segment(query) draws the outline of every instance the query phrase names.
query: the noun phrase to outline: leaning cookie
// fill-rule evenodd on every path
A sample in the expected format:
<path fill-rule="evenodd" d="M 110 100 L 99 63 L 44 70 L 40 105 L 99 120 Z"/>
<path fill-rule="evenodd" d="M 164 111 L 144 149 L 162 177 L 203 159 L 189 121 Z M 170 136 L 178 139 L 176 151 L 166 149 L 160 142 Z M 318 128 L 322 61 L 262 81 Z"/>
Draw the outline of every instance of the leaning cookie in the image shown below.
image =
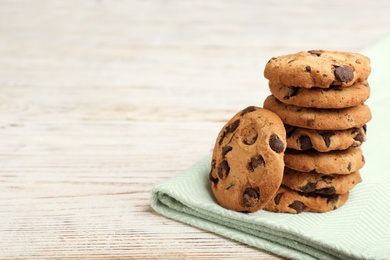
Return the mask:
<path fill-rule="evenodd" d="M 304 128 L 323 130 L 343 130 L 357 127 L 361 127 L 371 120 L 372 117 L 370 109 L 367 105 L 363 104 L 348 108 L 338 109 L 326 109 L 306 108 L 285 104 L 281 102 L 272 95 L 269 95 L 264 102 L 264 108 L 271 110 L 279 116 L 285 124 L 291 125 Z"/>
<path fill-rule="evenodd" d="M 364 166 L 365 162 L 362 152 L 361 147 L 355 148 L 350 148 L 346 150 L 336 151 L 332 151 L 324 153 L 319 152 L 311 150 L 305 151 L 299 151 L 291 149 L 287 149 L 284 156 L 285 166 L 289 168 L 297 171 L 306 172 L 311 172 L 313 171 L 324 174 L 349 174 L 354 172 L 360 169 Z"/>
<path fill-rule="evenodd" d="M 265 210 L 274 212 L 293 213 L 295 214 L 303 212 L 317 212 L 319 213 L 331 211 L 341 207 L 347 200 L 349 196 L 349 192 L 340 195 L 336 194 L 325 196 L 320 195 L 303 193 L 292 190 L 284 186 L 281 186 L 273 199 L 272 198 L 264 208 Z"/>
<path fill-rule="evenodd" d="M 367 81 L 354 83 L 351 87 L 344 87 L 332 85 L 328 88 L 322 88 L 314 87 L 309 89 L 296 86 L 287 86 L 271 81 L 269 83 L 269 88 L 271 92 L 277 99 L 283 103 L 302 107 L 323 108 L 345 108 L 358 105 L 366 101 L 370 95 L 370 88 Z"/>
<path fill-rule="evenodd" d="M 297 150 L 305 150 L 314 149 L 321 152 L 326 152 L 334 150 L 343 150 L 347 149 L 351 147 L 357 147 L 367 140 L 366 133 L 366 124 L 363 127 L 344 130 L 316 130 L 296 127 L 288 125 L 285 125 L 286 130 L 287 134 L 287 147 Z"/>
<path fill-rule="evenodd" d="M 356 82 L 361 82 L 367 79 L 371 71 L 370 63 L 370 59 L 363 55 L 355 53 L 317 50 L 311 51 L 304 51 L 297 53 L 271 58 L 266 65 L 264 72 L 264 76 L 270 81 L 288 86 L 298 86 L 306 88 L 318 87 L 321 88 L 327 88 L 331 85 L 350 86 Z"/>
<path fill-rule="evenodd" d="M 284 125 L 278 116 L 271 111 L 261 108 L 251 106 L 239 112 L 230 120 L 226 124 L 219 133 L 214 147 L 209 178 L 211 182 L 211 189 L 218 203 L 223 207 L 233 210 L 243 212 L 254 212 L 264 207 L 267 202 L 275 195 L 281 183 L 283 175 L 284 165 L 283 155 L 286 148 L 286 136 Z"/>
<path fill-rule="evenodd" d="M 307 193 L 314 193 L 324 195 L 343 194 L 353 189 L 356 185 L 362 181 L 359 171 L 354 172 L 349 174 L 342 174 L 326 175 L 313 172 L 301 172 L 290 169 L 286 167 L 284 173 L 282 184 L 291 189 L 302 192 Z"/>

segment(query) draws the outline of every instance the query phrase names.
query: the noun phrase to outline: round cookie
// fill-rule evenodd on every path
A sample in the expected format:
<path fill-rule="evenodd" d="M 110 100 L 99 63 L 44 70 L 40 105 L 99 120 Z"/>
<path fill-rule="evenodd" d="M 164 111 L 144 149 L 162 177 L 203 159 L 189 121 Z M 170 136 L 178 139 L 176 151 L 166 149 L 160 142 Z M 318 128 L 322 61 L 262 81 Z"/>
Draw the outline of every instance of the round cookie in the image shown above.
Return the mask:
<path fill-rule="evenodd" d="M 343 150 L 347 149 L 351 147 L 357 147 L 366 141 L 366 124 L 363 127 L 344 130 L 316 130 L 296 127 L 288 125 L 285 125 L 286 130 L 287 134 L 287 147 L 297 150 L 305 150 L 314 149 L 320 152 L 326 152 L 334 150 Z"/>
<path fill-rule="evenodd" d="M 285 104 L 281 102 L 272 95 L 269 95 L 264 102 L 264 108 L 271 110 L 279 116 L 285 124 L 305 128 L 323 130 L 343 130 L 356 127 L 361 127 L 372 119 L 371 112 L 368 106 L 364 104 L 361 104 L 353 107 L 340 109 L 328 109 L 306 108 Z"/>
<path fill-rule="evenodd" d="M 354 83 L 352 86 L 344 87 L 332 85 L 328 88 L 322 88 L 314 87 L 309 89 L 295 86 L 287 86 L 271 81 L 269 83 L 269 88 L 271 92 L 277 99 L 283 103 L 302 107 L 325 108 L 341 108 L 352 107 L 363 103 L 370 97 L 370 88 L 367 81 Z"/>
<path fill-rule="evenodd" d="M 342 194 L 336 194 L 328 196 L 324 196 L 313 194 L 303 193 L 292 190 L 284 186 L 281 186 L 273 199 L 270 200 L 268 204 L 264 208 L 265 210 L 275 212 L 291 213 L 295 214 L 303 212 L 319 212 L 317 213 L 327 212 L 338 208 L 342 206 L 347 200 L 349 196 L 349 192 Z"/>
<path fill-rule="evenodd" d="M 353 189 L 356 185 L 362 181 L 359 171 L 354 172 L 349 174 L 337 175 L 325 175 L 317 173 L 309 172 L 301 172 L 290 169 L 286 167 L 284 173 L 282 184 L 287 187 L 294 190 L 306 193 L 314 193 L 324 195 L 343 194 Z"/>
<path fill-rule="evenodd" d="M 306 172 L 310 172 L 314 171 L 318 173 L 327 174 L 349 174 L 356 171 L 360 169 L 364 166 L 365 162 L 362 152 L 361 147 L 355 148 L 350 148 L 346 150 L 334 151 L 323 153 L 311 150 L 307 151 L 299 151 L 291 149 L 287 149 L 284 156 L 285 166 L 289 168 L 297 171 Z"/>
<path fill-rule="evenodd" d="M 211 182 L 211 188 L 214 195 L 219 204 L 225 208 L 241 212 L 254 212 L 264 207 L 267 202 L 275 195 L 281 183 L 284 169 L 284 162 L 283 157 L 286 146 L 286 135 L 283 123 L 277 115 L 270 111 L 262 108 L 251 106 L 239 112 L 231 119 L 226 124 L 219 133 L 214 147 L 209 178 Z"/>
<path fill-rule="evenodd" d="M 321 88 L 327 88 L 331 85 L 350 86 L 356 82 L 361 82 L 367 79 L 371 71 L 370 63 L 370 59 L 363 55 L 357 53 L 330 51 L 316 50 L 304 51 L 292 54 L 271 58 L 265 66 L 264 75 L 268 80 L 278 84 L 279 83 L 288 86 L 298 86 L 306 88 L 318 87 Z"/>

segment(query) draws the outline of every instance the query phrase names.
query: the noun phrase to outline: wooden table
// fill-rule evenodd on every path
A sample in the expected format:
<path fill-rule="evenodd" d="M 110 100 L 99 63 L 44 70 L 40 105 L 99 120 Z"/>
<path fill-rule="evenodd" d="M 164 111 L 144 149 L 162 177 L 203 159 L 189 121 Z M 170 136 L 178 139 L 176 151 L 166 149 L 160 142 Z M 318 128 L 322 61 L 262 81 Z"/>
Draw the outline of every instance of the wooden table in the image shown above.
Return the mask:
<path fill-rule="evenodd" d="M 271 259 L 278 258 L 267 253 L 168 219 L 157 214 L 149 206 L 150 190 L 156 183 L 169 179 L 187 168 L 210 150 L 221 127 L 237 111 L 249 105 L 261 105 L 268 92 L 267 83 L 262 74 L 267 60 L 273 56 L 309 49 L 325 49 L 359 51 L 390 32 L 390 1 L 335 1 L 237 1 L 185 1 L 171 0 L 123 1 L 92 0 L 78 1 L 44 1 L 2 0 L 0 7 L 0 258 L 102 258 L 167 259 L 228 258 Z"/>

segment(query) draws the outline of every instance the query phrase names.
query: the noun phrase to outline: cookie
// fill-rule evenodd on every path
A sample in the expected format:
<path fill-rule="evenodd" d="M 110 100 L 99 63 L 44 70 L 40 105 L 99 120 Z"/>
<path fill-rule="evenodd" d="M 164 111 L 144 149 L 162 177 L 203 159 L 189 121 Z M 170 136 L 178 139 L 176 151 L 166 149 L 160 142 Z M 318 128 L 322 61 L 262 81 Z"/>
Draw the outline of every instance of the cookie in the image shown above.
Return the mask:
<path fill-rule="evenodd" d="M 349 174 L 337 175 L 325 175 L 317 173 L 309 172 L 301 172 L 290 169 L 286 167 L 284 173 L 282 184 L 287 187 L 294 190 L 306 193 L 314 193 L 324 195 L 343 194 L 353 189 L 356 185 L 362 181 L 359 171 L 354 172 Z"/>
<path fill-rule="evenodd" d="M 368 106 L 364 104 L 361 104 L 353 107 L 340 109 L 328 109 L 306 108 L 285 104 L 281 102 L 272 95 L 269 95 L 264 102 L 264 108 L 271 110 L 279 116 L 285 124 L 291 125 L 304 128 L 323 130 L 343 130 L 357 127 L 361 127 L 371 120 L 371 112 Z"/>
<path fill-rule="evenodd" d="M 278 84 L 282 84 L 288 86 L 297 86 L 305 88 L 319 87 L 320 88 L 329 88 L 331 85 L 350 86 L 356 82 L 361 82 L 367 79 L 371 71 L 370 63 L 370 59 L 363 55 L 355 53 L 317 50 L 311 51 L 304 51 L 292 54 L 271 58 L 265 66 L 264 75 L 268 80 Z"/>
<path fill-rule="evenodd" d="M 305 150 L 314 149 L 321 152 L 326 152 L 334 150 L 343 150 L 347 149 L 351 147 L 357 147 L 367 140 L 366 133 L 367 128 L 365 124 L 363 127 L 344 130 L 317 130 L 294 127 L 295 126 L 285 125 L 286 130 L 287 134 L 287 147 L 297 150 Z"/>
<path fill-rule="evenodd" d="M 310 172 L 314 171 L 318 173 L 327 174 L 349 174 L 356 171 L 360 169 L 364 166 L 365 162 L 362 152 L 361 147 L 355 148 L 350 148 L 346 150 L 336 151 L 332 151 L 324 153 L 319 152 L 311 150 L 305 151 L 299 151 L 291 149 L 287 149 L 284 156 L 285 166 L 289 168 L 297 171 L 306 172 Z"/>
<path fill-rule="evenodd" d="M 270 200 L 268 204 L 264 208 L 265 210 L 274 212 L 293 213 L 297 214 L 303 212 L 317 212 L 319 213 L 331 211 L 335 209 L 340 208 L 347 200 L 349 196 L 349 192 L 342 194 L 337 194 L 326 196 L 322 196 L 317 194 L 305 193 L 298 192 L 290 189 L 284 186 L 281 186 L 273 199 Z"/>
<path fill-rule="evenodd" d="M 332 85 L 328 88 L 322 88 L 314 87 L 309 89 L 295 86 L 287 86 L 271 81 L 269 83 L 269 88 L 271 92 L 277 99 L 283 103 L 302 107 L 325 108 L 343 108 L 355 106 L 363 103 L 370 97 L 370 88 L 367 81 L 354 83 L 352 86 L 344 87 Z"/>
<path fill-rule="evenodd" d="M 254 212 L 264 207 L 267 202 L 275 195 L 281 183 L 284 169 L 284 162 L 283 157 L 286 146 L 286 136 L 284 125 L 278 116 L 272 112 L 262 108 L 251 106 L 239 112 L 231 119 L 226 124 L 219 133 L 214 147 L 209 178 L 211 182 L 211 189 L 218 203 L 225 208 L 241 212 Z"/>

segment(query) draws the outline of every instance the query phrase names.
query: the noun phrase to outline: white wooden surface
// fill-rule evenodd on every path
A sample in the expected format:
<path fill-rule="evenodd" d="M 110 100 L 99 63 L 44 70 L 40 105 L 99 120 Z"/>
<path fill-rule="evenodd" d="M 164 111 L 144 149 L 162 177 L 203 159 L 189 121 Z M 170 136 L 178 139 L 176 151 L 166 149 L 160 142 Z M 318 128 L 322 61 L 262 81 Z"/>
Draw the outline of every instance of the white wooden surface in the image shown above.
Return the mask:
<path fill-rule="evenodd" d="M 167 259 L 230 258 L 269 259 L 278 258 L 264 252 L 165 218 L 153 212 L 149 205 L 150 190 L 154 184 L 179 174 L 212 148 L 216 136 L 223 124 L 237 111 L 249 105 L 260 105 L 269 91 L 262 74 L 265 63 L 272 56 L 308 49 L 326 49 L 356 51 L 368 46 L 390 32 L 390 1 L 337 0 L 321 1 L 241 1 L 237 0 L 195 1 L 163 0 L 130 1 L 116 0 L 50 1 L 0 0 L 0 258 L 101 258 Z"/>

